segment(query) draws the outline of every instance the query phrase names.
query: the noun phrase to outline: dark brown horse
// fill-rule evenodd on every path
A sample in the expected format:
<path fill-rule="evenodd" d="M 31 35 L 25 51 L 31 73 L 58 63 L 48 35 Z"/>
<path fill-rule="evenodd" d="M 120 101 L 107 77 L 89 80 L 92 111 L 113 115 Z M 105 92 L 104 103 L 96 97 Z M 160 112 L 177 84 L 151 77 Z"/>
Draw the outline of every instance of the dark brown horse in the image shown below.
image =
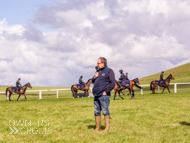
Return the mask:
<path fill-rule="evenodd" d="M 71 90 L 73 94 L 73 99 L 76 94 L 79 99 L 79 95 L 77 95 L 78 90 L 80 90 L 84 91 L 84 97 L 87 92 L 88 95 L 88 91 L 91 83 L 92 83 L 92 79 L 90 79 L 86 82 L 86 86 L 81 88 L 79 88 L 76 86 L 80 84 L 76 84 L 71 86 Z"/>
<path fill-rule="evenodd" d="M 156 80 L 152 81 L 150 84 L 150 90 L 152 90 L 152 93 L 155 93 L 155 89 L 157 86 L 164 87 L 162 93 L 164 92 L 165 88 L 167 88 L 170 94 L 169 86 L 170 82 L 170 79 L 173 79 L 174 81 L 174 78 L 171 73 L 164 81 L 166 82 L 163 84 L 156 84 Z"/>
<path fill-rule="evenodd" d="M 21 95 L 23 94 L 24 96 L 24 100 L 28 100 L 27 99 L 25 94 L 27 87 L 32 88 L 31 84 L 29 83 L 25 84 L 25 85 L 21 87 L 17 101 L 18 101 Z M 11 99 L 10 98 L 13 93 L 17 93 L 18 94 L 17 90 L 16 89 L 15 91 L 16 87 L 8 87 L 6 90 L 6 94 L 7 100 L 11 101 Z"/>
<path fill-rule="evenodd" d="M 118 92 L 120 99 L 121 97 L 124 101 L 124 98 L 119 94 L 123 91 L 121 90 L 128 89 L 129 89 L 129 92 L 131 96 L 131 99 L 134 99 L 134 88 L 133 90 L 134 86 L 135 86 L 141 89 L 142 89 L 142 87 L 137 85 L 137 84 L 141 84 L 140 83 L 138 78 L 134 78 L 136 79 L 130 80 L 130 86 L 128 87 L 123 86 L 122 88 L 119 87 L 116 80 L 114 90 L 115 92 L 114 99 L 113 99 L 114 101 L 117 93 Z M 131 93 L 132 91 L 132 95 Z"/>

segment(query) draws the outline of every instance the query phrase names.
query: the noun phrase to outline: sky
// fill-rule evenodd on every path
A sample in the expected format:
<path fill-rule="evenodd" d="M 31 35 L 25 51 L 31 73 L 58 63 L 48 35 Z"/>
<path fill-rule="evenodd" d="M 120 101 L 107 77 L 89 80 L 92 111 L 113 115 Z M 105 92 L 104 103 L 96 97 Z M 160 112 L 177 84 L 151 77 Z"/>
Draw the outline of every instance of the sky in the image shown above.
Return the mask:
<path fill-rule="evenodd" d="M 108 62 L 108 67 L 112 68 L 115 74 L 116 79 L 120 77 L 119 70 L 121 69 L 125 72 L 129 73 L 129 79 L 140 78 L 160 72 L 190 62 L 190 27 L 190 1 L 188 0 L 101 0 L 31 0 L 33 1 L 20 0 L 16 2 L 9 0 L 0 0 L 0 85 L 15 85 L 17 79 L 21 77 L 21 85 L 30 82 L 32 86 L 70 86 L 77 83 L 81 74 L 83 77 L 83 81 L 86 81 L 94 75 L 98 57 L 105 57 Z"/>

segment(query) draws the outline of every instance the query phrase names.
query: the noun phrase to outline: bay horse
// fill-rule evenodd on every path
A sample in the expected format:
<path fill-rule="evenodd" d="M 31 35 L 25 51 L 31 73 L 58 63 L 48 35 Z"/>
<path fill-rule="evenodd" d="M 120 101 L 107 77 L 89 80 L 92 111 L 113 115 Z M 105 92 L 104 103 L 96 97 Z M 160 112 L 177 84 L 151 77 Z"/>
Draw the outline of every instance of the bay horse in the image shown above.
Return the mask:
<path fill-rule="evenodd" d="M 10 87 L 6 88 L 6 94 L 7 100 L 11 101 L 11 99 L 10 98 L 13 93 L 17 93 L 18 95 L 17 89 L 17 87 Z M 22 94 L 24 95 L 24 100 L 28 100 L 27 99 L 25 94 L 27 87 L 32 88 L 31 84 L 28 82 L 28 83 L 21 87 L 20 90 L 19 95 L 17 99 L 17 102 Z"/>
<path fill-rule="evenodd" d="M 170 82 L 170 79 L 173 79 L 174 81 L 174 78 L 171 73 L 164 81 L 166 82 L 163 84 L 157 84 L 156 81 L 157 80 L 155 80 L 150 83 L 150 90 L 152 90 L 152 93 L 155 93 L 155 89 L 157 86 L 164 87 L 162 93 L 164 92 L 165 88 L 167 88 L 170 94 L 169 86 Z"/>
<path fill-rule="evenodd" d="M 117 93 L 118 92 L 120 99 L 121 97 L 124 101 L 124 98 L 119 94 L 123 91 L 121 90 L 128 89 L 129 89 L 129 92 L 131 96 L 131 99 L 134 99 L 134 88 L 133 90 L 134 86 L 135 86 L 141 89 L 142 89 L 142 87 L 136 84 L 140 84 L 139 80 L 140 79 L 136 78 L 132 80 L 128 80 L 130 81 L 130 86 L 128 87 L 123 86 L 122 88 L 118 87 L 118 84 L 116 80 L 115 82 L 114 92 L 115 91 L 114 99 L 113 99 L 114 101 Z M 132 91 L 132 95 L 131 93 Z"/>
<path fill-rule="evenodd" d="M 71 90 L 73 94 L 73 99 L 76 94 L 79 99 L 79 95 L 77 95 L 78 90 L 80 90 L 84 91 L 84 97 L 87 92 L 88 95 L 88 91 L 91 83 L 92 83 L 92 79 L 90 79 L 86 82 L 86 86 L 81 88 L 76 86 L 80 84 L 75 84 L 71 86 Z"/>

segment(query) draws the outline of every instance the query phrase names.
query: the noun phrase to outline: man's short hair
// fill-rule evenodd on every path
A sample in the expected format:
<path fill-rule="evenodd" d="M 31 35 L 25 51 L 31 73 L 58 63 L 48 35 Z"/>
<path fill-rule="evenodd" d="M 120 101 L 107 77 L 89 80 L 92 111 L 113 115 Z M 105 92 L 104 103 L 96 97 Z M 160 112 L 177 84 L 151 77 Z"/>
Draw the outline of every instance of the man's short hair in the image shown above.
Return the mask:
<path fill-rule="evenodd" d="M 101 61 L 101 63 L 104 63 L 104 66 L 107 66 L 107 59 L 105 57 L 101 57 L 99 58 Z"/>

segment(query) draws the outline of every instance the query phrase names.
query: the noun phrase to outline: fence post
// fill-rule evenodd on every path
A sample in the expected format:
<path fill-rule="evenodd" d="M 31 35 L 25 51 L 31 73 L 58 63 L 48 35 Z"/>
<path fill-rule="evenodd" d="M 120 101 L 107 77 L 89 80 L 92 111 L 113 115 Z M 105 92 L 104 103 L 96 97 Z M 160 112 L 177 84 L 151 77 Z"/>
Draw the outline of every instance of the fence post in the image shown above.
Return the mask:
<path fill-rule="evenodd" d="M 57 99 L 58 97 L 58 88 L 57 90 Z"/>
<path fill-rule="evenodd" d="M 141 95 L 143 95 L 143 88 L 141 88 Z M 143 87 L 142 85 L 141 87 Z"/>
<path fill-rule="evenodd" d="M 160 86 L 158 86 L 158 93 L 160 93 Z"/>
<path fill-rule="evenodd" d="M 174 93 L 177 93 L 177 84 L 175 82 L 174 87 Z"/>
<path fill-rule="evenodd" d="M 9 93 L 8 91 L 6 97 L 7 95 L 7 101 L 9 101 Z"/>
<path fill-rule="evenodd" d="M 39 99 L 43 98 L 42 97 L 42 92 L 43 91 L 39 90 Z"/>

